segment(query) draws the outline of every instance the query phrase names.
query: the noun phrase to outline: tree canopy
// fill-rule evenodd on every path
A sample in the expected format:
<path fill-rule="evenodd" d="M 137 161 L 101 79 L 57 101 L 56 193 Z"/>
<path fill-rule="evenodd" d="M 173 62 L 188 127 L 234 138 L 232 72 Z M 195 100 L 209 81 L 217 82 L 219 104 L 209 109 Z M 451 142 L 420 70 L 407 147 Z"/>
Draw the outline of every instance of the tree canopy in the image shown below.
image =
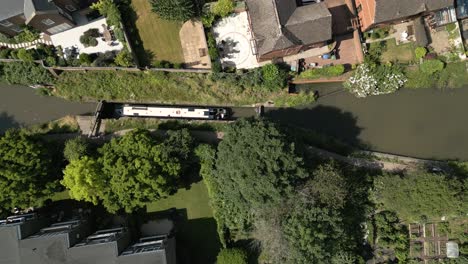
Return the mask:
<path fill-rule="evenodd" d="M 194 4 L 192 0 L 151 0 L 152 8 L 153 12 L 157 13 L 160 17 L 167 20 L 186 21 L 194 17 L 196 13 Z"/>
<path fill-rule="evenodd" d="M 387 174 L 375 180 L 375 189 L 377 201 L 381 203 L 385 209 L 397 212 L 400 217 L 405 220 L 419 221 L 421 217 L 436 218 L 447 216 L 459 215 L 467 210 L 466 206 L 463 202 L 466 198 L 466 190 L 463 190 L 467 180 L 465 178 L 464 183 L 456 179 L 445 175 L 428 173 L 410 173 L 403 176 Z"/>
<path fill-rule="evenodd" d="M 192 139 L 187 130 L 169 131 L 167 136 L 162 139 L 156 139 L 146 130 L 135 130 L 119 138 L 114 139 L 99 149 L 99 158 L 95 159 L 84 157 L 78 160 L 73 160 L 64 171 L 65 176 L 62 182 L 70 190 L 70 194 L 76 199 L 90 201 L 96 203 L 99 198 L 108 211 L 114 212 L 122 208 L 128 213 L 142 207 L 148 202 L 164 197 L 177 190 L 191 158 L 192 144 Z"/>
<path fill-rule="evenodd" d="M 8 208 L 19 207 L 24 208 L 36 205 L 40 205 L 43 200 L 55 191 L 58 185 L 58 173 L 55 168 L 61 165 L 55 162 L 54 157 L 45 145 L 37 138 L 28 134 L 22 130 L 8 130 L 5 135 L 0 138 L 0 189 L 2 190 L 0 194 L 0 204 L 4 207 Z"/>
<path fill-rule="evenodd" d="M 69 161 L 75 160 L 87 155 L 88 153 L 88 143 L 85 139 L 80 137 L 77 137 L 66 141 L 64 151 L 64 157 Z"/>
<path fill-rule="evenodd" d="M 222 249 L 219 253 L 217 257 L 217 264 L 247 264 L 248 262 L 248 258 L 247 253 L 243 250 L 239 248 L 225 248 L 227 249 Z"/>
<path fill-rule="evenodd" d="M 225 17 L 232 13 L 232 12 L 234 9 L 234 4 L 233 0 L 219 0 L 213 5 L 212 12 L 216 15 L 217 15 L 221 17 Z"/>

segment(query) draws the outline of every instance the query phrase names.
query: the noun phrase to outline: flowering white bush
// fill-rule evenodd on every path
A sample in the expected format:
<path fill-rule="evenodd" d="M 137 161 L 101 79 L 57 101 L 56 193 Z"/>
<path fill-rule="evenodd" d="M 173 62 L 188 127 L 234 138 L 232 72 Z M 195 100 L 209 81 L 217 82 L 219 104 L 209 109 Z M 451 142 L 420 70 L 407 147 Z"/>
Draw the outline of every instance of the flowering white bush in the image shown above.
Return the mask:
<path fill-rule="evenodd" d="M 382 65 L 373 67 L 368 64 L 360 64 L 357 68 L 354 74 L 345 83 L 345 87 L 352 93 L 361 98 L 371 95 L 377 95 L 393 93 L 403 86 L 406 83 L 407 79 L 400 69 L 391 65 Z"/>

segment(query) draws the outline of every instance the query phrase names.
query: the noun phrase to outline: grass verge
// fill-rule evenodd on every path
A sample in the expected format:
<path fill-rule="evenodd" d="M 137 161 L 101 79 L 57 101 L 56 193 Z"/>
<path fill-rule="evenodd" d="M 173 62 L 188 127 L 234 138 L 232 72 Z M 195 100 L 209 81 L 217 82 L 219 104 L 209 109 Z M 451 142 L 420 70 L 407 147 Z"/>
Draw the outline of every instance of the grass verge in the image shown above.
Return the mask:
<path fill-rule="evenodd" d="M 395 39 L 391 39 L 384 42 L 386 42 L 386 49 L 382 54 L 381 58 L 383 62 L 390 62 L 409 63 L 414 61 L 415 59 L 415 51 L 414 53 L 415 48 L 413 42 L 397 45 Z"/>

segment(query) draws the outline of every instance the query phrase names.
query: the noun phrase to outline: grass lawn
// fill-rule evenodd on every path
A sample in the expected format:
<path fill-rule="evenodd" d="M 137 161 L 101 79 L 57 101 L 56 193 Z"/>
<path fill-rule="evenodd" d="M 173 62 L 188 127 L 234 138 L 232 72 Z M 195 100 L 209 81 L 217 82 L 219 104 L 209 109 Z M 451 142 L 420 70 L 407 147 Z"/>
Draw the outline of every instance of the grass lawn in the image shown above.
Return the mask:
<path fill-rule="evenodd" d="M 382 61 L 385 62 L 394 62 L 407 63 L 415 60 L 414 44 L 412 42 L 398 45 L 396 45 L 396 41 L 395 39 L 391 39 L 384 42 L 386 42 L 386 50 L 382 55 Z"/>
<path fill-rule="evenodd" d="M 153 63 L 151 62 L 164 60 L 176 63 L 183 63 L 184 61 L 182 47 L 180 42 L 179 33 L 183 22 L 168 21 L 160 19 L 156 14 L 151 11 L 151 6 L 149 0 L 132 0 L 132 6 L 136 13 L 136 20 L 135 22 L 138 34 L 141 41 L 140 45 L 135 45 L 135 51 L 141 63 L 146 64 Z M 136 40 L 132 38 L 133 43 Z"/>
<path fill-rule="evenodd" d="M 175 194 L 167 198 L 147 205 L 147 212 L 154 212 L 163 211 L 174 207 L 178 209 L 186 210 L 187 216 L 187 220 L 181 223 L 176 223 L 177 233 L 176 237 L 177 245 L 177 256 L 179 263 L 214 263 L 218 252 L 221 246 L 219 240 L 216 223 L 213 217 L 212 209 L 209 204 L 209 199 L 206 187 L 201 180 L 200 182 L 193 184 L 189 190 L 181 189 Z"/>

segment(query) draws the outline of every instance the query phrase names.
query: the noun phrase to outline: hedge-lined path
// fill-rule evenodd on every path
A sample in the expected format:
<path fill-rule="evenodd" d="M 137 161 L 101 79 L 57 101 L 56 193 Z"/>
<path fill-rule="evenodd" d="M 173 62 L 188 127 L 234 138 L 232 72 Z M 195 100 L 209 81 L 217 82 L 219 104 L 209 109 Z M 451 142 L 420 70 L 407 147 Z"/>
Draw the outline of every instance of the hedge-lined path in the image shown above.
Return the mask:
<path fill-rule="evenodd" d="M 54 45 L 48 36 L 49 35 L 41 34 L 40 38 L 31 42 L 25 42 L 16 44 L 0 42 L 0 47 L 5 47 L 13 49 L 28 48 L 33 47 L 39 44 L 52 45 Z"/>

